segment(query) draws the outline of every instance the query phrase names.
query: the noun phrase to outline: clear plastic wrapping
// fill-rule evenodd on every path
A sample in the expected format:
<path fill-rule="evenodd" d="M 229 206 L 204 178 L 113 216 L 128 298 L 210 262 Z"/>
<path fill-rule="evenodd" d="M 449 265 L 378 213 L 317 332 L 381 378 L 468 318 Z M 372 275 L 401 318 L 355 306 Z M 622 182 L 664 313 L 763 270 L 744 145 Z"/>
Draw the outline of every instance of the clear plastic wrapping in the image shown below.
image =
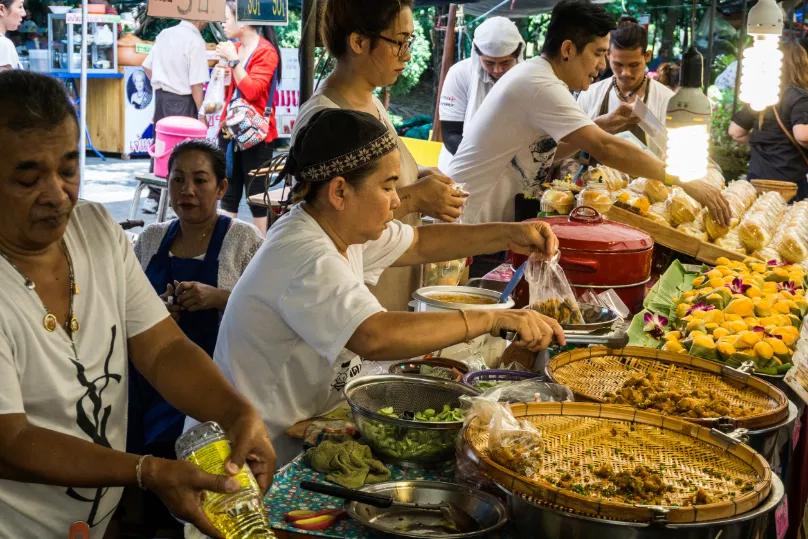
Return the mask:
<path fill-rule="evenodd" d="M 615 204 L 619 207 L 638 214 L 642 216 L 647 216 L 651 205 L 649 199 L 644 195 L 637 194 L 627 189 L 618 192 Z"/>
<path fill-rule="evenodd" d="M 660 181 L 644 178 L 638 178 L 630 183 L 628 189 L 634 192 L 646 196 L 652 204 L 656 203 L 663 202 L 669 197 L 670 192 L 666 186 Z"/>
<path fill-rule="evenodd" d="M 740 221 L 755 201 L 757 197 L 757 192 L 752 184 L 744 180 L 731 182 L 728 187 L 722 192 L 722 195 L 728 203 L 731 213 L 731 220 L 729 226 L 721 226 L 708 214 L 705 215 L 705 226 L 710 240 L 714 241 L 726 235 L 740 223 Z"/>
<path fill-rule="evenodd" d="M 541 463 L 544 453 L 544 443 L 540 431 L 526 420 L 517 420 L 506 405 L 500 404 L 495 407 L 489 428 L 489 436 L 488 449 L 492 459 L 497 463 L 519 474 L 532 479 L 537 473 L 537 465 Z"/>
<path fill-rule="evenodd" d="M 590 207 L 605 215 L 611 208 L 613 204 L 610 192 L 606 188 L 604 183 L 590 183 L 576 196 L 576 207 L 585 206 Z"/>
<path fill-rule="evenodd" d="M 780 194 L 775 192 L 767 192 L 758 198 L 743 218 L 738 226 L 739 237 L 748 251 L 760 250 L 768 246 L 786 210 L 786 202 Z"/>
<path fill-rule="evenodd" d="M 808 258 L 808 202 L 798 202 L 788 208 L 783 220 L 777 230 L 771 247 L 777 250 L 782 259 L 793 264 L 799 263 Z"/>
<path fill-rule="evenodd" d="M 602 183 L 609 192 L 613 193 L 625 188 L 628 183 L 627 178 L 620 172 L 605 166 L 600 166 L 596 167 L 591 167 L 582 174 L 582 179 L 585 184 L 594 183 Z"/>
<path fill-rule="evenodd" d="M 720 167 L 711 164 L 708 168 L 706 177 L 702 180 L 722 191 L 725 187 L 725 180 L 722 173 Z"/>
<path fill-rule="evenodd" d="M 548 261 L 540 260 L 532 256 L 528 261 L 525 274 L 529 287 L 530 307 L 543 315 L 556 319 L 561 324 L 583 324 L 583 317 L 572 289 L 562 269 L 558 263 L 560 256 L 557 252 L 555 257 Z"/>
<path fill-rule="evenodd" d="M 677 230 L 701 241 L 707 242 L 709 238 L 705 228 L 704 212 L 700 212 L 694 220 L 690 222 L 682 224 L 677 227 Z"/>
<path fill-rule="evenodd" d="M 701 212 L 701 206 L 692 198 L 688 195 L 680 188 L 674 188 L 670 196 L 667 201 L 667 207 L 671 217 L 671 225 L 675 227 L 695 221 Z"/>
<path fill-rule="evenodd" d="M 740 254 L 746 254 L 746 249 L 739 236 L 737 229 L 735 230 L 731 230 L 727 235 L 717 239 L 714 242 L 715 245 L 723 249 L 739 253 Z"/>
<path fill-rule="evenodd" d="M 647 217 L 651 220 L 661 225 L 671 227 L 671 216 L 669 211 L 665 202 L 660 202 L 651 205 L 648 211 Z"/>

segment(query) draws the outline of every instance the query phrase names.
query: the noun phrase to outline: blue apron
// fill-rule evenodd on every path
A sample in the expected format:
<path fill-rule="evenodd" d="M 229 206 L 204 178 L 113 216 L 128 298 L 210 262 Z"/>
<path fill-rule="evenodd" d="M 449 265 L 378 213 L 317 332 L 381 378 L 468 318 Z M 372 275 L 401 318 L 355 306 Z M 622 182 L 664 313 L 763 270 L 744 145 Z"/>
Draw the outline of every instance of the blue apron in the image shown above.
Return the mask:
<path fill-rule="evenodd" d="M 145 445 L 157 443 L 173 443 L 182 433 L 185 416 L 165 401 L 130 362 L 129 393 L 129 416 L 128 451 L 138 451 Z M 146 276 L 158 294 L 164 294 L 168 283 L 194 281 L 216 287 L 218 283 L 219 256 L 224 238 L 230 226 L 231 217 L 218 216 L 204 260 L 188 259 L 169 256 L 170 247 L 179 231 L 179 221 L 175 220 L 170 226 L 157 252 L 150 261 L 146 271 Z M 221 315 L 215 308 L 202 311 L 181 313 L 178 324 L 187 337 L 212 357 L 217 339 Z"/>

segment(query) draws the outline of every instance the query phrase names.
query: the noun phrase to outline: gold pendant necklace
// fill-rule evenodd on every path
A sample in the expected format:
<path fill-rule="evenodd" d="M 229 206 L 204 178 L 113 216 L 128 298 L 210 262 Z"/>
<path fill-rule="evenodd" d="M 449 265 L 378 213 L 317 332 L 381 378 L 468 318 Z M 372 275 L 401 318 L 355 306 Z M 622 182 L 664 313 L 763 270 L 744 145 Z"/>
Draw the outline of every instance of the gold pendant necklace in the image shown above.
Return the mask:
<path fill-rule="evenodd" d="M 193 254 L 200 242 L 204 240 L 204 239 L 216 223 L 219 220 L 217 216 L 217 220 L 207 227 L 200 237 L 195 241 L 190 250 Z M 185 249 L 183 244 L 183 258 L 188 258 L 188 250 Z"/>
<path fill-rule="evenodd" d="M 64 240 L 61 240 L 60 245 L 67 259 L 69 272 L 69 309 L 64 328 L 68 335 L 72 339 L 72 335 L 80 330 L 80 325 L 77 319 L 74 315 L 74 296 L 80 293 L 75 278 L 74 271 L 71 257 Z M 49 332 L 54 332 L 58 326 L 58 322 L 56 317 L 45 304 L 43 300 L 39 298 L 42 305 L 46 312 L 46 314 L 43 319 L 43 326 Z M 35 283 L 24 274 L 10 259 L 4 252 L 0 251 L 0 255 L 17 271 L 24 280 L 24 286 L 31 291 L 35 290 Z"/>

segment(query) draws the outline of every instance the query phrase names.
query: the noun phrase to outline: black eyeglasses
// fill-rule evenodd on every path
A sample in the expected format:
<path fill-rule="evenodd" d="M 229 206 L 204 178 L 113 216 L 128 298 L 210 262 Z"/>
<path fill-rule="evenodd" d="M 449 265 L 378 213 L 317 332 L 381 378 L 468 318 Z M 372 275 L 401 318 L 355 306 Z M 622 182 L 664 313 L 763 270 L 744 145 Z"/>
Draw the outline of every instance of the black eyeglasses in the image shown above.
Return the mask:
<path fill-rule="evenodd" d="M 399 46 L 397 54 L 399 58 L 403 56 L 412 49 L 411 47 L 415 40 L 415 35 L 410 36 L 407 40 L 401 41 L 395 40 L 382 35 L 377 35 L 377 37 L 387 42 Z"/>

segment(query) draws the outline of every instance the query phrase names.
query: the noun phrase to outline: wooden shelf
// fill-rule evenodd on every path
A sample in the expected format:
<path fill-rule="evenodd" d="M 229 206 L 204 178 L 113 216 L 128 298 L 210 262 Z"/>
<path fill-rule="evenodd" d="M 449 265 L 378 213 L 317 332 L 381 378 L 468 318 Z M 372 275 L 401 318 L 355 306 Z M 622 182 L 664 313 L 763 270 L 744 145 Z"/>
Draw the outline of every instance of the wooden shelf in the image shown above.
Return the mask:
<path fill-rule="evenodd" d="M 746 255 L 724 249 L 710 243 L 704 242 L 670 227 L 663 225 L 624 209 L 613 206 L 606 216 L 610 219 L 642 230 L 651 236 L 654 242 L 697 259 L 705 263 L 714 265 L 719 257 L 724 257 L 730 260 L 743 260 Z"/>

